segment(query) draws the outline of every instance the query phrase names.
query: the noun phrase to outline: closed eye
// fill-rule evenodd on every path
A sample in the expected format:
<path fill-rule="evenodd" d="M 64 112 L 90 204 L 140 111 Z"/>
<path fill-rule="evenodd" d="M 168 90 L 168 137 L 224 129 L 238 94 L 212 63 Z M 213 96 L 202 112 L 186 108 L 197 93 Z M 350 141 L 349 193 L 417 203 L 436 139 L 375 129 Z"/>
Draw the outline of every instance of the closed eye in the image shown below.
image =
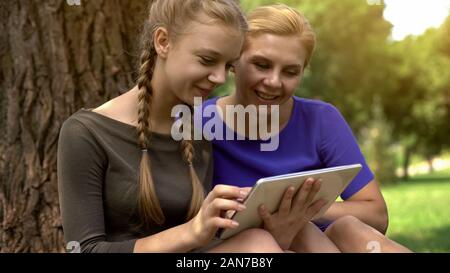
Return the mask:
<path fill-rule="evenodd" d="M 298 71 L 287 71 L 285 72 L 288 76 L 295 77 L 296 77 L 300 75 L 300 72 Z"/>
<path fill-rule="evenodd" d="M 199 56 L 200 58 L 200 63 L 207 66 L 212 65 L 215 63 L 215 59 L 205 56 Z"/>
<path fill-rule="evenodd" d="M 253 64 L 255 65 L 255 66 L 260 69 L 265 70 L 270 68 L 270 65 L 266 63 L 257 62 Z"/>

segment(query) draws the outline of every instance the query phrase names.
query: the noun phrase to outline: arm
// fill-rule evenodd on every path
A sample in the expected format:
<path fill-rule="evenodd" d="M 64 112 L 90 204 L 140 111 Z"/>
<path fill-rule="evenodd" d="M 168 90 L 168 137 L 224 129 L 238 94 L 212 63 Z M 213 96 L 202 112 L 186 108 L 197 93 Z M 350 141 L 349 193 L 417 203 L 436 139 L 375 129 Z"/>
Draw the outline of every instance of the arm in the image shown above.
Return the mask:
<path fill-rule="evenodd" d="M 327 211 L 322 218 L 318 219 L 313 222 L 322 223 L 329 223 L 345 215 L 352 215 L 384 234 L 386 233 L 388 225 L 388 214 L 386 204 L 379 188 L 378 183 L 373 179 L 369 184 L 346 200 L 342 202 L 335 202 Z"/>
<path fill-rule="evenodd" d="M 186 223 L 175 227 L 147 237 L 143 238 L 137 240 L 134 247 L 133 252 L 138 253 L 142 253 L 173 252 L 187 252 L 195 248 L 200 247 L 190 231 L 189 223 Z"/>
<path fill-rule="evenodd" d="M 105 229 L 103 205 L 103 191 L 104 171 L 106 167 L 107 157 L 90 132 L 82 123 L 74 119 L 70 119 L 64 123 L 61 130 L 58 147 L 58 186 L 64 235 L 66 242 L 73 241 L 79 242 L 83 252 L 185 252 L 207 244 L 213 237 L 218 228 L 234 228 L 233 221 L 219 217 L 222 210 L 242 210 L 237 202 L 231 199 L 243 198 L 242 192 L 238 187 L 224 186 L 216 186 L 206 198 L 199 212 L 191 221 L 143 238 L 117 242 L 108 242 Z"/>
<path fill-rule="evenodd" d="M 137 240 L 134 250 L 134 252 L 185 252 L 200 247 L 204 246 L 211 241 L 219 228 L 236 228 L 239 224 L 230 219 L 223 218 L 224 211 L 233 210 L 242 211 L 246 208 L 239 202 L 235 200 L 244 198 L 249 192 L 238 187 L 223 185 L 217 185 L 208 195 L 203 203 L 201 208 L 196 216 L 186 223 L 145 238 Z"/>
<path fill-rule="evenodd" d="M 107 242 L 104 222 L 103 199 L 103 188 L 104 174 L 106 167 L 107 157 L 103 150 L 98 144 L 96 140 L 84 124 L 74 118 L 69 118 L 63 125 L 60 132 L 58 147 L 57 169 L 58 175 L 58 187 L 60 206 L 65 242 L 75 241 L 80 244 L 82 252 L 131 252 L 134 246 L 135 240 L 131 240 L 122 242 Z"/>
<path fill-rule="evenodd" d="M 374 179 L 374 176 L 367 164 L 364 157 L 352 132 L 346 121 L 335 107 L 328 105 L 322 112 L 320 121 L 321 127 L 321 140 L 319 148 L 321 159 L 326 166 L 335 166 L 359 163 L 364 167 L 340 197 L 346 201 L 334 203 L 321 219 L 314 221 L 322 224 L 327 224 L 345 215 L 352 215 L 383 233 L 386 232 L 388 219 L 386 205 L 377 183 Z"/>

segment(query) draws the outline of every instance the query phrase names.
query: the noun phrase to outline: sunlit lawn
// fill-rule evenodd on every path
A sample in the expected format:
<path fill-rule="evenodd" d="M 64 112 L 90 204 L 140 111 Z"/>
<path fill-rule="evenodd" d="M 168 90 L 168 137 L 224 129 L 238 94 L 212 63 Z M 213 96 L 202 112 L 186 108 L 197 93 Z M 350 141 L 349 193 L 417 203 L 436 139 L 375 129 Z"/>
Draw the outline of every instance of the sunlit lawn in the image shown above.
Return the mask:
<path fill-rule="evenodd" d="M 450 252 L 450 170 L 428 176 L 414 177 L 410 182 L 404 182 L 391 186 L 383 187 L 383 194 L 388 205 L 390 220 L 388 232 L 389 237 L 417 252 Z"/>

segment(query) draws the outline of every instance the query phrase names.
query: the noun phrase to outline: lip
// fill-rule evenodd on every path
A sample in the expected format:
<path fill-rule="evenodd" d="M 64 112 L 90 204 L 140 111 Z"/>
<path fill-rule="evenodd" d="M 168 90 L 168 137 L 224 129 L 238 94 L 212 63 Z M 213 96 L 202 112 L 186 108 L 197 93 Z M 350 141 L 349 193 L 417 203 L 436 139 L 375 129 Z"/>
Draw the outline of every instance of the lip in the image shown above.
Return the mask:
<path fill-rule="evenodd" d="M 264 103 L 271 104 L 275 102 L 279 99 L 280 95 L 275 96 L 274 99 L 268 100 L 269 99 L 265 99 L 259 96 L 258 93 L 263 93 L 261 94 L 267 95 L 267 93 L 266 92 L 262 92 L 256 89 L 253 90 L 253 91 L 258 100 Z"/>
<path fill-rule="evenodd" d="M 213 89 L 214 88 L 204 88 L 197 86 L 196 87 L 200 92 L 203 97 L 207 97 L 208 96 L 212 93 Z"/>

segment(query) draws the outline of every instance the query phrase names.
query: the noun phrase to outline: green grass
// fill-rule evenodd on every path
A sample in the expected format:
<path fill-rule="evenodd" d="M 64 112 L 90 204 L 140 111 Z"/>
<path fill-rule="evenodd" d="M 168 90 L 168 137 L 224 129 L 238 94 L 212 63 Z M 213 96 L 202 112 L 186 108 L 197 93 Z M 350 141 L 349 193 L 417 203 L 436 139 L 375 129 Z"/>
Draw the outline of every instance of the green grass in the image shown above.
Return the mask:
<path fill-rule="evenodd" d="M 382 190 L 388 206 L 390 220 L 388 232 L 388 237 L 406 246 L 416 252 L 450 252 L 450 170 L 446 170 L 435 174 L 431 176 L 425 176 L 415 177 L 410 181 L 400 183 L 395 185 L 383 187 Z"/>

